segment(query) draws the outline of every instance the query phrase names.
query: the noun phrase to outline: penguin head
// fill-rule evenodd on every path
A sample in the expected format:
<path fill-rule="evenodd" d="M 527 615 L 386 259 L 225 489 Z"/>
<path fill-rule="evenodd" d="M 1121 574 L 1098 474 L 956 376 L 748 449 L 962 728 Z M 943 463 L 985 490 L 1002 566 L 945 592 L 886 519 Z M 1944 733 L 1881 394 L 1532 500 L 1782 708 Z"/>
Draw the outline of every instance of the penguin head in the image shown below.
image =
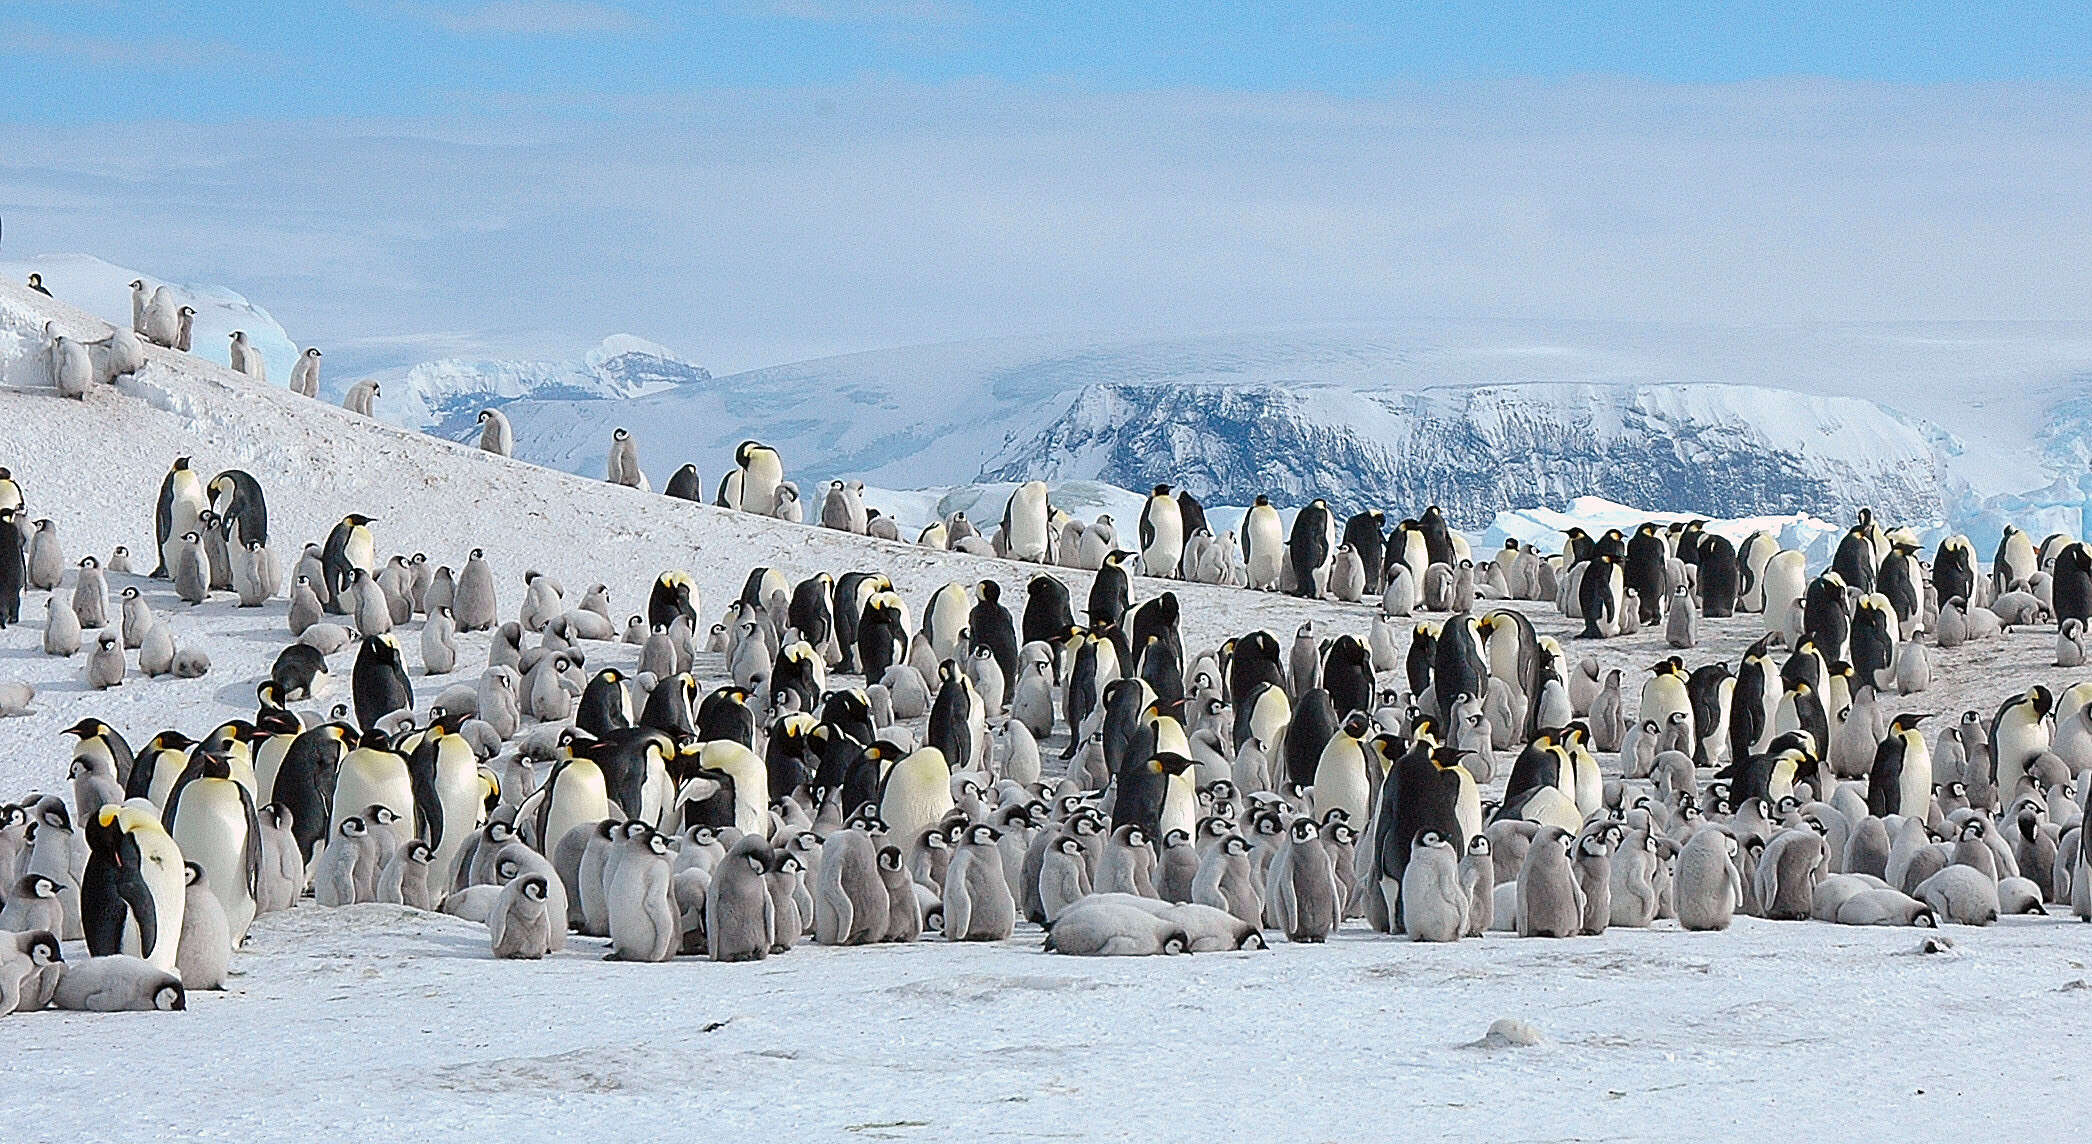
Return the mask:
<path fill-rule="evenodd" d="M 199 887 L 204 885 L 206 880 L 205 872 L 202 866 L 195 862 L 185 862 L 183 872 L 185 885 L 191 887 Z"/>
<path fill-rule="evenodd" d="M 1312 819 L 1302 818 L 1294 821 L 1288 831 L 1290 839 L 1295 845 L 1303 844 L 1319 840 L 1319 831 Z"/>
<path fill-rule="evenodd" d="M 360 838 L 368 835 L 368 827 L 362 818 L 355 816 L 349 816 L 342 820 L 338 828 L 338 833 L 345 838 Z"/>
<path fill-rule="evenodd" d="M 159 1011 L 186 1011 L 186 1002 L 184 988 L 179 982 L 170 981 L 159 986 L 153 993 L 154 1010 Z"/>

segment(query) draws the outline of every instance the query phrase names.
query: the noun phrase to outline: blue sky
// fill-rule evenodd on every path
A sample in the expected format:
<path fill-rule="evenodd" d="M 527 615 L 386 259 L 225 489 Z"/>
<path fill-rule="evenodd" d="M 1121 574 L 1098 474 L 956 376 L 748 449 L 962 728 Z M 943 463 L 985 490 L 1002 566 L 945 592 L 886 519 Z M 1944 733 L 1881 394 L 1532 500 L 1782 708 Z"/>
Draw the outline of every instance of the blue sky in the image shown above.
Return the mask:
<path fill-rule="evenodd" d="M 910 342 L 1072 329 L 1179 329 L 1416 315 L 1720 322 L 2081 317 L 2092 290 L 2092 227 L 2081 207 L 2092 169 L 2092 4 L 989 4 L 960 0 L 748 0 L 673 6 L 562 0 L 155 3 L 13 0 L 0 7 L 0 206 L 9 254 L 80 249 L 152 274 L 239 288 L 347 368 L 377 368 L 444 353 L 568 355 L 615 331 L 646 336 L 720 369 Z"/>
<path fill-rule="evenodd" d="M 1370 94 L 1407 81 L 1608 75 L 1693 84 L 1797 76 L 1912 83 L 2085 79 L 2092 74 L 2092 6 L 2084 3 L 1495 3 L 1001 4 L 959 0 L 737 0 L 700 4 L 621 4 L 584 0 L 357 0 L 319 4 L 261 0 L 136 4 L 67 0 L 12 0 L 0 13 L 0 59 L 16 77 L 0 115 L 15 122 L 432 114 L 464 100 L 527 93 L 648 93 L 839 84 L 873 74 L 933 83 L 973 77 L 1084 90 L 1202 89 Z"/>

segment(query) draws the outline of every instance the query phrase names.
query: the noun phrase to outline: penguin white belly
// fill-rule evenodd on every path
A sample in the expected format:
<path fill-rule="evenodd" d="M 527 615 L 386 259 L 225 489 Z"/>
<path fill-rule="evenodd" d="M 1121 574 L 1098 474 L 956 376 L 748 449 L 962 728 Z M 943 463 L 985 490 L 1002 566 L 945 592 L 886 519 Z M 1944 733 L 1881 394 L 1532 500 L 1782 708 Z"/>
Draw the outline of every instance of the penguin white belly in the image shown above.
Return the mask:
<path fill-rule="evenodd" d="M 186 890 L 186 879 L 181 855 L 176 848 L 162 843 L 146 849 L 143 834 L 133 834 L 140 840 L 144 855 L 143 877 L 155 907 L 156 943 L 150 957 L 144 951 L 135 918 L 127 912 L 120 952 L 144 958 L 156 967 L 169 972 L 175 972 Z"/>
<path fill-rule="evenodd" d="M 778 488 L 783 479 L 781 458 L 773 451 L 759 450 L 750 455 L 748 468 L 744 469 L 740 492 L 744 511 L 767 514 L 775 511 Z"/>
<path fill-rule="evenodd" d="M 231 940 L 236 947 L 244 938 L 257 909 L 248 888 L 247 867 L 248 824 L 238 785 L 227 780 L 199 779 L 185 788 L 171 833 L 186 862 L 194 862 L 203 869 L 208 887 L 223 907 Z"/>
<path fill-rule="evenodd" d="M 1185 773 L 1167 776 L 1164 803 L 1160 820 L 1160 828 L 1165 838 L 1171 830 L 1180 829 L 1195 837 L 1198 813 L 1196 786 L 1190 770 Z"/>
<path fill-rule="evenodd" d="M 1356 826 L 1364 823 L 1370 803 L 1370 788 L 1365 767 L 1366 758 L 1354 739 L 1339 735 L 1334 736 L 1318 762 L 1313 781 L 1313 815 L 1318 822 L 1325 821 L 1329 810 L 1342 809 L 1347 816 L 1346 821 Z"/>
<path fill-rule="evenodd" d="M 412 786 L 404 761 L 394 756 L 379 756 L 374 752 L 356 751 L 344 760 L 336 784 L 329 834 L 334 835 L 343 819 L 364 814 L 371 805 L 382 805 L 399 815 L 402 822 L 411 824 L 415 819 Z"/>
<path fill-rule="evenodd" d="M 167 758 L 157 762 L 147 794 L 154 806 L 163 810 L 174 785 L 184 768 L 180 760 L 175 758 Z"/>
<path fill-rule="evenodd" d="M 432 854 L 428 876 L 431 885 L 448 886 L 452 884 L 457 856 L 479 827 L 482 808 L 477 764 L 469 746 L 456 736 L 447 736 L 439 746 L 436 787 L 444 821 L 443 839 Z"/>
<path fill-rule="evenodd" d="M 1925 818 L 1929 809 L 1933 782 L 1933 776 L 1929 750 L 1919 735 L 1906 735 L 1906 745 L 1898 785 L 1898 812 L 1906 817 Z"/>
<path fill-rule="evenodd" d="M 1483 832 L 1483 818 L 1479 788 L 1465 768 L 1459 768 L 1460 789 L 1455 803 L 1455 817 L 1461 828 L 1465 839 L 1472 839 Z"/>
<path fill-rule="evenodd" d="M 344 555 L 351 566 L 362 569 L 367 573 L 376 574 L 377 562 L 373 538 L 367 528 L 359 526 L 352 530 L 344 551 Z"/>
<path fill-rule="evenodd" d="M 257 808 L 268 805 L 274 801 L 274 784 L 282 762 L 295 738 L 293 735 L 275 735 L 265 741 L 255 760 L 255 784 L 254 797 Z"/>
<path fill-rule="evenodd" d="M 549 852 L 576 826 L 595 823 L 612 816 L 606 782 L 599 768 L 592 763 L 577 760 L 563 768 L 556 783 L 548 796 L 545 837 L 539 841 L 541 852 Z"/>

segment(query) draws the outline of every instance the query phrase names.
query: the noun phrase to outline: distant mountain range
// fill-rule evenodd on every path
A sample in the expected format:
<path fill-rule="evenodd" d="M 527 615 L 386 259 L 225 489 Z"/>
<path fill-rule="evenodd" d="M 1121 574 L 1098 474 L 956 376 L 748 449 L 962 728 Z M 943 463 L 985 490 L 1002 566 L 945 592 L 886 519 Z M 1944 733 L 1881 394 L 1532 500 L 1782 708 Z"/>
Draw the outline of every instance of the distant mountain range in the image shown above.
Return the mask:
<path fill-rule="evenodd" d="M 1076 499 L 1129 501 L 1098 489 L 1182 485 L 1213 506 L 1245 505 L 1262 493 L 1284 507 L 1329 494 L 1342 511 L 1377 505 L 1406 514 L 1435 501 L 1461 526 L 1480 530 L 1501 510 L 1559 506 L 1590 495 L 1642 508 L 1737 516 L 1807 512 L 1842 521 L 1866 504 L 1897 520 L 1942 520 L 1984 542 L 2004 514 L 2081 536 L 2092 530 L 2092 322 L 1835 324 L 1763 328 L 1608 323 L 1418 321 L 1157 336 L 1042 336 L 927 345 L 817 359 L 719 377 L 664 346 L 617 334 L 575 362 L 448 358 L 381 372 L 380 417 L 453 439 L 471 440 L 480 408 L 500 405 L 514 424 L 520 458 L 598 477 L 615 427 L 631 429 L 657 488 L 683 462 L 696 462 L 710 489 L 743 438 L 776 445 L 803 486 L 839 475 L 879 488 L 934 490 L 905 501 L 923 513 L 942 501 L 973 504 L 975 516 L 999 514 L 976 489 L 1035 478 L 1082 487 Z M 262 345 L 273 382 L 284 384 L 298 348 L 266 311 L 228 290 L 180 286 L 199 306 L 197 352 L 224 361 L 224 332 L 243 327 Z M 55 290 L 114 321 L 127 319 L 129 270 L 79 254 L 0 264 L 9 276 L 38 268 Z M 356 378 L 328 371 L 323 393 L 338 398 Z"/>

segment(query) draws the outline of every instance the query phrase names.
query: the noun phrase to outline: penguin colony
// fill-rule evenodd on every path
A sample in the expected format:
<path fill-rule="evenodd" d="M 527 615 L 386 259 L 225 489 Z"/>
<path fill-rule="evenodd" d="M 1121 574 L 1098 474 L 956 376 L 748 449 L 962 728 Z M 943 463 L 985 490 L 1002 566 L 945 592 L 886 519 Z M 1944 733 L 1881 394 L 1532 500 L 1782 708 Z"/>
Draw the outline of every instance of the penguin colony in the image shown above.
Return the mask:
<path fill-rule="evenodd" d="M 255 688 L 255 716 L 187 730 L 81 721 L 71 728 L 70 796 L 31 791 L 0 810 L 0 1008 L 182 1009 L 188 990 L 218 988 L 254 919 L 279 910 L 386 902 L 483 921 L 495 956 L 527 959 L 579 948 L 621 960 L 762 960 L 802 942 L 999 941 L 1035 924 L 1053 953 L 1174 954 L 1324 941 L 1348 922 L 1433 943 L 1499 931 L 1559 938 L 1674 919 L 1682 930 L 1722 930 L 1737 915 L 1863 925 L 1987 924 L 2004 913 L 2092 915 L 2092 875 L 2079 840 L 2092 760 L 2092 683 L 2030 688 L 1993 711 L 1887 716 L 1881 697 L 1926 690 L 1932 655 L 2024 625 L 2056 624 L 2058 666 L 2079 666 L 2092 603 L 2092 553 L 2072 538 L 2008 532 L 1986 571 L 1960 536 L 1923 555 L 1912 534 L 1861 515 L 1823 571 L 1761 532 L 1736 545 L 1694 523 L 1570 537 L 1559 554 L 1515 544 L 1482 561 L 1434 507 L 1389 529 L 1378 511 L 1339 518 L 1318 499 L 1287 528 L 1262 497 L 1235 532 L 1215 536 L 1195 498 L 1158 486 L 1125 544 L 1108 518 L 1083 523 L 1054 508 L 1042 483 L 1021 486 L 988 536 L 959 513 L 918 533 L 916 544 L 1095 572 L 1083 602 L 1044 567 L 1011 599 L 993 578 L 905 601 L 881 572 L 753 569 L 735 598 L 708 612 L 688 572 L 663 571 L 621 623 L 602 583 L 577 591 L 532 570 L 512 619 L 496 606 L 496 569 L 475 549 L 454 570 L 419 553 L 380 557 L 377 520 L 348 510 L 281 571 L 261 484 L 239 469 L 204 480 L 187 457 L 174 460 L 156 497 L 153 571 L 134 571 L 127 551 L 68 565 L 57 521 L 31 520 L 26 492 L 0 471 L 0 621 L 19 624 L 23 593 L 45 592 L 44 652 L 81 658 L 89 685 L 106 690 L 209 667 L 198 649 L 179 649 L 140 587 L 162 577 L 184 606 L 228 596 L 284 615 L 286 645 Z M 1357 633 L 1251 631 L 1211 647 L 1187 646 L 1174 579 L 1373 604 Z M 1699 619 L 1760 615 L 1764 634 L 1735 664 L 1668 657 L 1633 674 L 1600 659 L 1604 641 L 1659 625 L 1678 652 L 1695 649 Z M 746 442 L 713 499 L 738 510 L 779 516 L 799 500 L 775 451 Z M 899 539 L 853 483 L 824 490 L 820 526 Z M 1583 655 L 1536 631 L 1527 612 L 1550 606 L 1580 626 Z M 608 478 L 649 489 L 621 431 Z M 408 670 L 458 679 L 418 711 Z M 491 633 L 484 662 L 464 662 L 455 636 Z M 487 411 L 487 449 L 512 448 L 505 419 Z M 689 466 L 663 492 L 700 499 Z"/>

